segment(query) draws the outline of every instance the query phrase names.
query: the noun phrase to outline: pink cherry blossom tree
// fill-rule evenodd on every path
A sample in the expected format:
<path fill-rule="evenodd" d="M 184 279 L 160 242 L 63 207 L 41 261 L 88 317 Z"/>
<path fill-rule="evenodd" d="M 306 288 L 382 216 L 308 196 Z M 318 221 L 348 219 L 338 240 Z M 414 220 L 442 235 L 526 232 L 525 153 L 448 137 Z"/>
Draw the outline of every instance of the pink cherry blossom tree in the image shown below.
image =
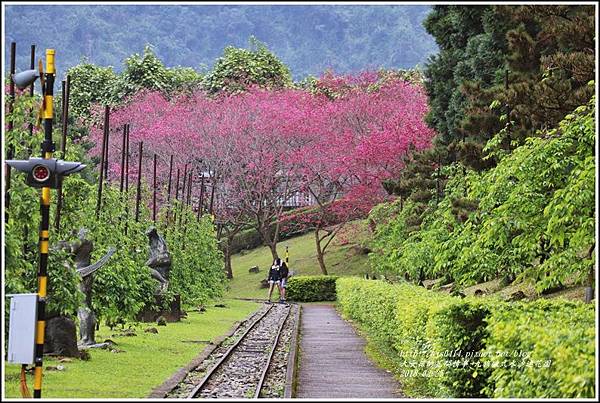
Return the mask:
<path fill-rule="evenodd" d="M 314 129 L 310 116 L 314 112 L 316 99 L 303 91 L 289 89 L 274 91 L 253 89 L 246 93 L 222 99 L 217 138 L 226 143 L 214 150 L 224 172 L 222 185 L 230 190 L 230 203 L 240 206 L 245 212 L 244 217 L 251 217 L 253 224 L 270 250 L 274 259 L 278 257 L 277 248 L 279 237 L 279 222 L 285 203 L 300 185 L 299 170 L 299 161 L 290 157 L 297 153 L 306 143 L 307 133 Z"/>
<path fill-rule="evenodd" d="M 110 124 L 112 129 L 109 145 L 109 179 L 113 181 L 120 177 L 121 129 L 124 124 L 130 124 L 130 162 L 137 161 L 137 142 L 144 141 L 144 162 L 142 175 L 149 183 L 152 173 L 151 157 L 156 153 L 158 157 L 158 182 L 161 189 L 167 189 L 169 160 L 173 154 L 174 165 L 182 172 L 185 165 L 195 173 L 191 198 L 196 206 L 201 192 L 198 172 L 207 173 L 211 192 L 214 188 L 213 214 L 223 237 L 226 265 L 231 276 L 229 247 L 234 236 L 243 228 L 253 225 L 276 259 L 282 213 L 286 202 L 291 196 L 300 192 L 311 194 L 316 202 L 315 211 L 306 225 L 315 230 L 317 256 L 322 272 L 326 273 L 324 254 L 331 241 L 346 222 L 366 215 L 372 206 L 387 197 L 381 183 L 402 167 L 402 159 L 411 149 L 419 150 L 429 146 L 434 133 L 422 121 L 427 110 L 426 96 L 418 84 L 410 83 L 397 76 L 368 72 L 353 76 L 336 76 L 330 73 L 317 83 L 313 92 L 297 89 L 268 90 L 255 88 L 241 94 L 212 97 L 202 92 L 167 99 L 159 93 L 141 91 L 111 113 Z M 102 127 L 98 124 L 90 131 L 97 145 L 91 150 L 92 155 L 100 154 Z M 132 163 L 129 175 L 137 175 L 137 164 Z M 160 201 L 165 202 L 164 190 Z M 209 195 L 203 194 L 205 202 Z"/>
<path fill-rule="evenodd" d="M 366 215 L 372 206 L 381 202 L 387 195 L 381 183 L 402 167 L 402 158 L 412 149 L 419 150 L 429 146 L 434 134 L 425 124 L 424 117 L 427 111 L 426 95 L 419 86 L 395 77 L 382 78 L 375 73 L 366 72 L 355 76 L 325 76 L 322 83 L 317 83 L 317 88 L 330 100 L 319 110 L 323 117 L 319 120 L 321 129 L 308 145 L 311 150 L 301 150 L 298 154 L 302 167 L 303 189 L 309 191 L 317 202 L 317 216 L 309 220 L 309 225 L 314 229 L 317 257 L 322 273 L 327 274 L 324 258 L 325 251 L 341 228 L 349 221 Z"/>

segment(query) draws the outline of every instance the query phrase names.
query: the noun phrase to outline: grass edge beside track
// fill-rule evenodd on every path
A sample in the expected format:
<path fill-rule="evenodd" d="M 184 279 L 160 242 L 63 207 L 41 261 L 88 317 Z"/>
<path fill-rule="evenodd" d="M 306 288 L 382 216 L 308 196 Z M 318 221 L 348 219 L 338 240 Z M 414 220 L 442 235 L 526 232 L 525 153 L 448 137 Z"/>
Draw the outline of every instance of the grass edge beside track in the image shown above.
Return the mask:
<path fill-rule="evenodd" d="M 44 357 L 44 375 L 42 387 L 43 398 L 143 398 L 180 368 L 186 365 L 206 347 L 206 341 L 213 340 L 223 334 L 238 320 L 242 320 L 252 312 L 258 309 L 259 305 L 253 302 L 227 299 L 223 301 L 228 308 L 216 308 L 213 303 L 207 306 L 207 311 L 201 314 L 195 311 L 188 312 L 188 318 L 176 323 L 168 323 L 165 327 L 150 323 L 140 323 L 135 327 L 136 337 L 112 336 L 123 332 L 117 329 L 111 330 L 103 325 L 95 336 L 98 343 L 111 338 L 116 344 L 115 348 L 124 352 L 115 353 L 108 350 L 92 349 L 90 361 L 74 359 L 69 362 L 61 362 L 55 357 Z M 19 387 L 19 377 L 20 365 L 4 363 L 4 398 L 20 398 Z M 45 367 L 63 365 L 64 371 L 48 371 Z M 144 329 L 154 327 L 158 329 L 159 334 L 145 333 Z M 31 391 L 33 387 L 33 377 L 28 375 L 28 386 Z"/>

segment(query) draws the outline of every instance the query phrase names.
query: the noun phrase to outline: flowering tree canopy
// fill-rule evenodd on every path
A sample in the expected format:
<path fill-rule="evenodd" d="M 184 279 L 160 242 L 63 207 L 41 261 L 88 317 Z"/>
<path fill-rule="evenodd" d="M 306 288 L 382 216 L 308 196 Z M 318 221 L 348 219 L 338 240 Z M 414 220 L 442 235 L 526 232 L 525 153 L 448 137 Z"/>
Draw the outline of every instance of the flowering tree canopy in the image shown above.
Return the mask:
<path fill-rule="evenodd" d="M 144 141 L 144 160 L 142 176 L 149 179 L 152 174 L 151 155 L 158 154 L 158 187 L 165 188 L 169 179 L 169 159 L 172 154 L 175 167 L 183 171 L 185 163 L 193 174 L 192 199 L 199 199 L 201 174 L 216 188 L 214 210 L 217 221 L 238 230 L 247 225 L 254 225 L 276 258 L 279 224 L 284 205 L 291 196 L 300 192 L 312 195 L 316 203 L 318 219 L 310 221 L 316 232 L 365 214 L 375 204 L 388 197 L 381 183 L 402 168 L 403 157 L 411 150 L 420 150 L 429 146 L 434 133 L 424 124 L 424 116 L 427 111 L 426 97 L 420 85 L 406 81 L 398 76 L 367 72 L 352 76 L 325 76 L 315 85 L 316 91 L 293 89 L 268 90 L 255 87 L 241 94 L 211 96 L 203 92 L 182 95 L 168 99 L 156 92 L 140 92 L 110 114 L 111 133 L 109 145 L 109 178 L 115 179 L 120 176 L 122 137 L 119 133 L 124 124 L 130 124 L 130 151 L 137 162 L 137 142 Z M 91 133 L 97 144 L 90 152 L 94 155 L 100 155 L 102 128 L 97 126 Z M 137 164 L 130 164 L 129 175 L 137 175 Z M 336 235 L 334 230 L 326 233 L 331 238 Z M 317 250 L 322 241 L 317 233 Z"/>

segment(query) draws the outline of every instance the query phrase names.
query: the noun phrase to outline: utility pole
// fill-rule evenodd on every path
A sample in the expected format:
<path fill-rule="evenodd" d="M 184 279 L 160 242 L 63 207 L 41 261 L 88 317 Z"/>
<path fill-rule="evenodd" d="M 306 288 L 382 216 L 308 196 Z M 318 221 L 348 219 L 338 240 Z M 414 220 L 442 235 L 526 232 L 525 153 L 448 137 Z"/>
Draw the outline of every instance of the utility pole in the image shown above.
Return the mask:
<path fill-rule="evenodd" d="M 34 398 L 41 398 L 44 342 L 45 340 L 45 313 L 47 289 L 47 272 L 49 241 L 50 187 L 43 187 L 41 192 L 41 221 L 39 237 L 39 248 L 40 254 L 38 274 L 37 331 L 36 335 L 34 381 Z M 44 76 L 44 84 L 42 89 L 43 99 L 44 139 L 42 146 L 42 157 L 45 159 L 51 159 L 55 148 L 52 138 L 53 116 L 53 91 L 55 76 L 55 49 L 46 49 L 46 66 Z"/>
<path fill-rule="evenodd" d="M 41 78 L 42 100 L 42 110 L 41 117 L 44 122 L 44 138 L 41 148 L 42 158 L 29 158 L 29 160 L 7 160 L 6 163 L 17 170 L 28 174 L 26 181 L 29 186 L 41 189 L 40 205 L 41 221 L 39 229 L 39 251 L 38 280 L 36 308 L 35 341 L 33 360 L 34 366 L 34 398 L 41 398 L 43 359 L 45 337 L 46 303 L 48 276 L 47 272 L 49 245 L 49 219 L 51 190 L 59 187 L 63 177 L 81 170 L 86 166 L 78 162 L 70 162 L 54 159 L 53 154 L 55 147 L 52 137 L 53 121 L 53 91 L 55 76 L 55 49 L 46 49 L 46 70 L 42 73 L 42 64 L 40 60 L 40 71 L 30 70 L 14 75 L 13 80 L 15 84 L 22 89 L 30 85 L 39 77 Z"/>

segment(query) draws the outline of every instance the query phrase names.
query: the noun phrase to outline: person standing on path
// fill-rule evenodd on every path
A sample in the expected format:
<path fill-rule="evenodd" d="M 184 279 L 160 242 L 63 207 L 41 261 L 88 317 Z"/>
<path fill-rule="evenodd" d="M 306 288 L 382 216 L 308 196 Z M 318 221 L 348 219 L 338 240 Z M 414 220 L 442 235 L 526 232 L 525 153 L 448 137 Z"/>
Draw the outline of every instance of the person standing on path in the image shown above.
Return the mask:
<path fill-rule="evenodd" d="M 277 285 L 281 300 L 281 295 L 280 272 L 280 265 L 276 262 L 281 259 L 277 258 L 274 262 L 270 269 L 268 276 L 269 288 L 268 300 L 267 303 L 271 303 L 271 298 L 273 290 L 275 285 Z"/>
<path fill-rule="evenodd" d="M 280 275 L 280 303 L 284 303 L 286 302 L 285 297 L 286 291 L 286 287 L 289 274 L 289 269 L 285 261 L 278 259 L 280 263 L 280 267 L 279 271 Z"/>

